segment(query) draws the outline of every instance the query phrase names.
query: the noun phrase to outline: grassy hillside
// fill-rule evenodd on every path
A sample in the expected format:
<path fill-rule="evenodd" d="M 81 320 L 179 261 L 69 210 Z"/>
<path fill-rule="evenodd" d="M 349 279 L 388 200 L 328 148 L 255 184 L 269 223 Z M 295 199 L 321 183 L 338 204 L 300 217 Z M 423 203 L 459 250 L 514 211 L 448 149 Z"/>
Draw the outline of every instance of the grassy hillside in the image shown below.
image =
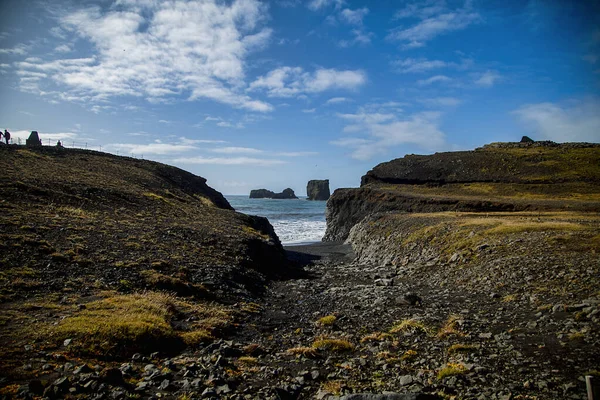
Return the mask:
<path fill-rule="evenodd" d="M 0 333 L 3 341 L 0 372 L 14 377 L 35 375 L 37 366 L 24 368 L 25 345 L 37 350 L 65 352 L 69 354 L 104 359 L 118 359 L 139 351 L 175 351 L 212 339 L 232 324 L 237 309 L 223 305 L 250 298 L 263 289 L 265 280 L 283 271 L 286 263 L 282 247 L 266 219 L 235 213 L 221 194 L 207 186 L 205 179 L 163 164 L 89 151 L 51 148 L 32 149 L 0 146 L 0 241 Z M 72 339 L 72 345 L 64 346 L 64 339 Z"/>

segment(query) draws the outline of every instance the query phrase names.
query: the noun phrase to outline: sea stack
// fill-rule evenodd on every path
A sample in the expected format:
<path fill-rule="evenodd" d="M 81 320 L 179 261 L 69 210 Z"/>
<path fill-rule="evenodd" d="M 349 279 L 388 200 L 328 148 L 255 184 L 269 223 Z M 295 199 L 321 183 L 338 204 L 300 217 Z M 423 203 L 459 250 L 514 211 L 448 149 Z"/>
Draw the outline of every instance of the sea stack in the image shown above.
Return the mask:
<path fill-rule="evenodd" d="M 329 199 L 330 195 L 329 180 L 310 180 L 307 185 L 307 196 L 309 200 L 326 201 Z"/>
<path fill-rule="evenodd" d="M 258 198 L 281 199 L 298 199 L 294 192 L 291 188 L 287 188 L 280 193 L 275 193 L 269 190 L 265 189 L 261 189 L 251 190 L 249 198 Z"/>

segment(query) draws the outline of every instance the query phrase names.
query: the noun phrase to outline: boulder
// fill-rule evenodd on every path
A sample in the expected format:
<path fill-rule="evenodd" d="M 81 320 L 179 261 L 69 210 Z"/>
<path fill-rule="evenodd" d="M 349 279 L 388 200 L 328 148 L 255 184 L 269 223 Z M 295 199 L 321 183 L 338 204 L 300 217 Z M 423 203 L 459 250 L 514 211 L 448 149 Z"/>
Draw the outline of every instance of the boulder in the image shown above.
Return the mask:
<path fill-rule="evenodd" d="M 310 180 L 307 185 L 307 195 L 309 200 L 327 201 L 329 199 L 330 195 L 329 180 Z"/>
<path fill-rule="evenodd" d="M 261 189 L 251 190 L 249 198 L 258 198 L 281 199 L 297 199 L 297 198 L 294 192 L 291 188 L 287 188 L 280 193 L 276 193 L 272 191 L 265 189 Z"/>
<path fill-rule="evenodd" d="M 40 139 L 37 131 L 32 131 L 28 139 L 26 139 L 26 146 L 31 147 L 37 147 L 42 146 L 42 143 Z"/>

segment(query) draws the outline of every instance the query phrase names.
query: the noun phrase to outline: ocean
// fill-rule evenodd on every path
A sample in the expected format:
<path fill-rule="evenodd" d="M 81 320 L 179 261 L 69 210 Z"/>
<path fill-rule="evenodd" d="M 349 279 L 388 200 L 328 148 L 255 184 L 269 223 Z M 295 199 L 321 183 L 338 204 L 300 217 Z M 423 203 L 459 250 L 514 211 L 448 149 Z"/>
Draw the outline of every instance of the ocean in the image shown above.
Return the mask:
<path fill-rule="evenodd" d="M 246 195 L 224 195 L 235 210 L 245 214 L 261 216 L 265 217 L 269 220 L 280 240 L 285 245 L 300 244 L 307 244 L 321 241 L 326 229 L 325 214 L 326 201 L 310 201 L 305 198 L 294 200 L 288 199 L 284 200 L 264 199 L 251 199 Z"/>

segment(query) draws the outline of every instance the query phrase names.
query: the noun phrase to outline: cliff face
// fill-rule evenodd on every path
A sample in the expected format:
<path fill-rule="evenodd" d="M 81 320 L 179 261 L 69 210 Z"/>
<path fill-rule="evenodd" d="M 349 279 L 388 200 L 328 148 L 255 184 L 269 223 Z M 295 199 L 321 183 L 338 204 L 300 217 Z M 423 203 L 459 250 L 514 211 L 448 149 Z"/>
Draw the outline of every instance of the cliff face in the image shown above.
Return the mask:
<path fill-rule="evenodd" d="M 425 212 L 458 211 L 481 212 L 541 210 L 600 210 L 597 196 L 600 192 L 600 145 L 575 143 L 561 145 L 551 142 L 536 142 L 532 144 L 511 143 L 491 144 L 477 150 L 434 154 L 430 156 L 419 156 L 411 155 L 378 165 L 364 176 L 359 189 L 337 189 L 327 203 L 327 228 L 324 241 L 346 240 L 351 228 L 368 216 L 383 212 Z"/>
<path fill-rule="evenodd" d="M 326 201 L 329 199 L 330 195 L 329 180 L 310 180 L 307 185 L 307 196 L 309 200 Z"/>

